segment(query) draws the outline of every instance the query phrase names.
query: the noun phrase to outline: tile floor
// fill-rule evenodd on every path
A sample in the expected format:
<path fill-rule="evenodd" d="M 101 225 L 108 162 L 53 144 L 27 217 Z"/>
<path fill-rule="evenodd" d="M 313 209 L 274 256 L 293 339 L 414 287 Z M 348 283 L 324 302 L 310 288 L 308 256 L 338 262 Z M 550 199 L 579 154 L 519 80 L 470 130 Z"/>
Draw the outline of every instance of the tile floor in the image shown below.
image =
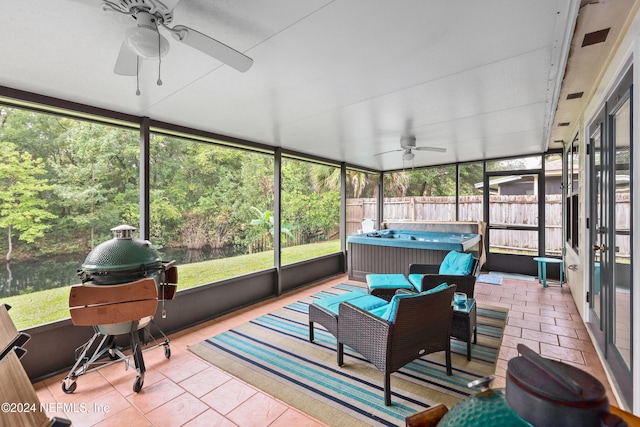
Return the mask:
<path fill-rule="evenodd" d="M 289 303 L 339 283 L 348 281 L 346 276 L 340 276 L 230 314 L 170 336 L 172 357 L 167 361 L 161 348 L 150 350 L 144 356 L 147 370 L 143 388 L 138 394 L 131 391 L 136 373 L 132 370 L 125 371 L 121 362 L 80 377 L 77 382 L 77 390 L 72 394 L 65 394 L 61 388 L 62 374 L 34 384 L 40 399 L 49 409 L 48 416 L 58 415 L 71 419 L 74 426 L 82 427 L 131 426 L 204 426 L 299 427 L 324 425 L 297 410 L 216 368 L 189 352 L 188 346 Z M 604 383 L 609 393 L 610 403 L 617 404 L 603 369 L 567 287 L 551 286 L 545 289 L 535 281 L 527 281 L 505 278 L 501 286 L 478 283 L 475 290 L 477 301 L 508 308 L 509 316 L 496 368 L 495 387 L 503 387 L 507 363 L 509 359 L 517 355 L 516 345 L 521 342 L 543 355 L 572 364 L 594 375 Z"/>

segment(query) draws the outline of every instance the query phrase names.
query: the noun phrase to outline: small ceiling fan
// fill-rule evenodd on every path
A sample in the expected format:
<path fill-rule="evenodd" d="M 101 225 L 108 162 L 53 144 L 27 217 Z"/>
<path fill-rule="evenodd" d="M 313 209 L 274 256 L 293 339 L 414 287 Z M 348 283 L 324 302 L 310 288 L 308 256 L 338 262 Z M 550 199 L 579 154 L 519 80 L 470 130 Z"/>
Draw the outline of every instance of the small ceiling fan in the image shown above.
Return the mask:
<path fill-rule="evenodd" d="M 241 72 L 245 72 L 253 65 L 253 60 L 240 52 L 206 35 L 186 26 L 178 25 L 171 27 L 167 26 L 173 19 L 173 13 L 160 0 L 103 0 L 103 11 L 113 11 L 132 16 L 137 22 L 137 27 L 127 28 L 114 69 L 115 74 L 126 76 L 138 76 L 141 63 L 141 59 L 159 59 L 169 52 L 169 42 L 159 31 L 160 26 L 170 33 L 174 39 L 200 51 L 224 63 Z M 162 82 L 159 75 L 157 84 L 161 86 Z"/>
<path fill-rule="evenodd" d="M 393 152 L 403 152 L 403 160 L 410 161 L 414 159 L 414 155 L 413 150 L 420 151 L 427 151 L 443 153 L 446 152 L 446 148 L 434 147 L 420 146 L 416 146 L 416 137 L 413 135 L 406 135 L 401 137 L 400 142 L 400 149 L 397 149 L 375 154 L 375 156 L 381 155 Z"/>

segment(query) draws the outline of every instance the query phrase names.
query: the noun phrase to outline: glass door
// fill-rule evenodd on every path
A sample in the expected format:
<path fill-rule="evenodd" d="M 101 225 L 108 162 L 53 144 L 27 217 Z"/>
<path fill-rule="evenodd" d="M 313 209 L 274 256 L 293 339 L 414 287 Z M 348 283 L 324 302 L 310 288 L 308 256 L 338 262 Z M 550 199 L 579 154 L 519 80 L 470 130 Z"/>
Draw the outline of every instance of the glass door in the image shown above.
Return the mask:
<path fill-rule="evenodd" d="M 604 356 L 622 392 L 622 396 L 630 404 L 632 397 L 631 373 L 633 368 L 632 339 L 632 277 L 633 269 L 631 264 L 632 216 L 631 190 L 632 186 L 632 133 L 631 120 L 632 116 L 631 91 L 628 87 L 614 98 L 614 102 L 605 104 L 605 110 L 591 127 L 590 190 L 590 216 L 589 233 L 591 246 L 589 300 L 589 325 Z"/>
<path fill-rule="evenodd" d="M 612 234 L 608 237 L 611 241 L 611 250 L 609 255 L 613 268 L 613 288 L 611 306 L 612 345 L 623 369 L 631 373 L 631 275 L 632 269 L 630 261 L 631 251 L 631 197 L 631 101 L 629 96 L 618 104 L 610 116 L 612 137 L 614 168 L 614 175 L 610 189 L 614 191 L 611 199 L 613 206 Z"/>
<path fill-rule="evenodd" d="M 603 223 L 602 182 L 603 177 L 602 170 L 602 123 L 597 124 L 594 133 L 590 139 L 591 153 L 591 182 L 592 200 L 589 229 L 592 245 L 590 286 L 589 297 L 589 304 L 591 311 L 590 321 L 594 330 L 599 332 L 600 340 L 603 340 L 602 310 L 603 300 L 603 290 L 601 286 L 601 281 L 602 271 L 605 266 L 602 265 L 604 248 L 603 241 L 604 227 Z"/>

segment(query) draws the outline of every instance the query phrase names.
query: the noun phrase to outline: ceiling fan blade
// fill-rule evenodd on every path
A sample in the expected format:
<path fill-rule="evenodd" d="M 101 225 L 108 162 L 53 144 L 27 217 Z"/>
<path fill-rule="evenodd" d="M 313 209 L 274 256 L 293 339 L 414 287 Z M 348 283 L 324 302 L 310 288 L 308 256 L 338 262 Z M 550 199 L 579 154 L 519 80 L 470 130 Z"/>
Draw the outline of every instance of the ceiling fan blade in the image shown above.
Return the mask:
<path fill-rule="evenodd" d="M 118 75 L 127 76 L 136 76 L 138 69 L 138 56 L 123 42 L 121 46 L 120 51 L 118 55 L 114 69 L 114 73 Z"/>
<path fill-rule="evenodd" d="M 253 60 L 240 52 L 193 29 L 181 25 L 177 25 L 170 29 L 175 39 L 184 43 L 209 55 L 241 72 L 245 72 L 253 65 Z"/>
<path fill-rule="evenodd" d="M 379 153 L 373 155 L 376 156 L 377 156 L 389 153 L 394 152 L 404 151 L 404 149 L 395 149 L 397 150 L 392 150 Z"/>
<path fill-rule="evenodd" d="M 447 151 L 446 148 L 434 147 L 415 147 L 412 149 L 416 150 L 425 151 L 429 151 L 443 153 Z"/>

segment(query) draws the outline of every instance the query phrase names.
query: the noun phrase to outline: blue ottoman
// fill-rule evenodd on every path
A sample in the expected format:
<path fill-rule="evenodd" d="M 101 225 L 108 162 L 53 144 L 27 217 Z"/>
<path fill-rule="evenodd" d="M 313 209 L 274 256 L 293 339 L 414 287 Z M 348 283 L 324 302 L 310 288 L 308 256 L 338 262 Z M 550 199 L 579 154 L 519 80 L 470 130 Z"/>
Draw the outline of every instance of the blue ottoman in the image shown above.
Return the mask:
<path fill-rule="evenodd" d="M 348 302 L 358 307 L 368 311 L 385 305 L 389 302 L 381 298 L 362 292 L 354 291 L 320 299 L 309 305 L 309 341 L 313 342 L 314 338 L 314 322 L 321 324 L 333 335 L 337 337 L 338 313 L 340 303 L 344 302 Z"/>
<path fill-rule="evenodd" d="M 389 302 L 398 289 L 403 289 L 411 291 L 416 291 L 416 289 L 406 278 L 403 274 L 367 274 L 366 279 L 368 288 L 368 292 L 372 295 L 385 299 Z"/>

